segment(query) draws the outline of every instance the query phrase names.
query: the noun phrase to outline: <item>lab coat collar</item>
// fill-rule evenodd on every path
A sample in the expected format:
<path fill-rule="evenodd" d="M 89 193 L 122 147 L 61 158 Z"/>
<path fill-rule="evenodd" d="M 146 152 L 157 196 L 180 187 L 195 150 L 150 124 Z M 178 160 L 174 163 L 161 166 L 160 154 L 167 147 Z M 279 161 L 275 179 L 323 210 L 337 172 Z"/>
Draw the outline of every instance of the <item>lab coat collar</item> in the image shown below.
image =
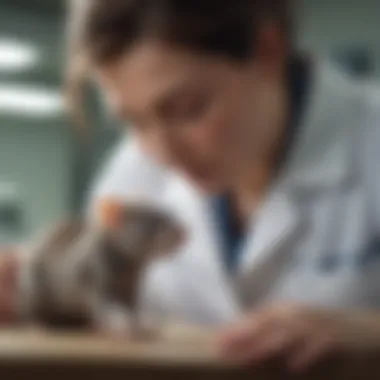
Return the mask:
<path fill-rule="evenodd" d="M 187 283 L 182 290 L 186 290 L 183 297 L 193 301 L 189 307 L 193 310 L 198 310 L 197 322 L 208 324 L 211 321 L 218 324 L 228 323 L 237 318 L 240 313 L 240 306 L 232 285 L 227 273 L 224 269 L 221 257 L 221 247 L 213 216 L 210 212 L 208 199 L 180 175 L 174 174 L 170 179 L 165 196 L 166 207 L 181 220 L 188 234 L 188 242 L 181 249 L 175 260 L 184 271 L 176 270 L 177 275 L 181 278 L 180 282 Z M 186 278 L 191 275 L 191 282 Z"/>
<path fill-rule="evenodd" d="M 347 122 L 347 112 L 351 112 L 347 106 L 347 98 L 352 92 L 352 86 L 343 73 L 336 69 L 326 61 L 318 60 L 313 63 L 313 69 L 306 109 L 302 119 L 298 137 L 296 139 L 293 151 L 289 156 L 288 162 L 284 168 L 282 177 L 285 183 L 299 189 L 319 189 L 338 185 L 348 177 L 350 172 L 349 156 L 350 148 L 350 134 L 346 129 L 350 127 Z"/>

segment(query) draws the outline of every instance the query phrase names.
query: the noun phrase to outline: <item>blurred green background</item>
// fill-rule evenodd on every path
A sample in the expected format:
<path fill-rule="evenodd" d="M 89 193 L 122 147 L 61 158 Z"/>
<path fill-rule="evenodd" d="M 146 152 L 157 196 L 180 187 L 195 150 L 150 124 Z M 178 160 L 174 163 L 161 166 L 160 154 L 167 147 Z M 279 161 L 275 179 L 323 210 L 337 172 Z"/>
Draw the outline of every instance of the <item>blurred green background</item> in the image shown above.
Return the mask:
<path fill-rule="evenodd" d="M 92 103 L 94 133 L 90 151 L 84 151 L 74 139 L 63 111 L 60 89 L 64 59 L 64 34 L 65 2 L 56 0 L 0 0 L 0 244 L 23 240 L 40 227 L 52 223 L 68 212 L 80 210 L 91 180 L 117 137 L 117 133 L 108 127 L 95 99 Z M 328 55 L 356 73 L 364 76 L 375 83 L 380 76 L 380 51 L 379 36 L 380 0 L 345 1 L 337 0 L 297 0 L 295 4 L 296 21 L 298 25 L 298 43 L 302 48 Z"/>

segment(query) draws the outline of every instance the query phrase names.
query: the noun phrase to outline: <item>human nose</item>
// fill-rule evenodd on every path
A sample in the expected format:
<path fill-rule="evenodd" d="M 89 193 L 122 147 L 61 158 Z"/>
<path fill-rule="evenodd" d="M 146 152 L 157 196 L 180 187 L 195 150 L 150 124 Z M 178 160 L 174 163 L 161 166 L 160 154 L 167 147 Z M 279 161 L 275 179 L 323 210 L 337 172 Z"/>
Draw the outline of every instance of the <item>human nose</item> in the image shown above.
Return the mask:
<path fill-rule="evenodd" d="M 187 151 L 186 144 L 181 137 L 176 131 L 163 126 L 158 126 L 151 129 L 149 141 L 149 145 L 151 149 L 158 158 L 164 163 L 171 166 L 175 166 L 181 163 L 186 161 Z"/>

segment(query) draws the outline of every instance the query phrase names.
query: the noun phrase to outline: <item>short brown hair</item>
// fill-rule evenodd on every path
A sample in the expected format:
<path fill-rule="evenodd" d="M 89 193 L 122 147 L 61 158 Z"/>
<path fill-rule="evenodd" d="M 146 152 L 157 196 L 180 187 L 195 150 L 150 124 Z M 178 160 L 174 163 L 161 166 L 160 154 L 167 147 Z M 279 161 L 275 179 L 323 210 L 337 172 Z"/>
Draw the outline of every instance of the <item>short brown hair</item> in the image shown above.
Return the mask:
<path fill-rule="evenodd" d="M 216 55 L 235 60 L 243 60 L 254 54 L 255 40 L 259 29 L 264 21 L 269 20 L 276 22 L 291 41 L 290 0 L 86 0 L 87 4 L 79 11 L 83 17 L 79 17 L 75 9 L 72 13 L 72 17 L 77 17 L 77 25 L 73 25 L 75 31 L 72 35 L 72 58 L 69 79 L 71 84 L 76 83 L 80 72 L 78 59 L 84 61 L 85 56 L 89 61 L 101 64 L 117 58 L 141 38 L 154 38 L 176 46 L 207 54 Z M 79 3 L 73 0 L 74 5 Z"/>

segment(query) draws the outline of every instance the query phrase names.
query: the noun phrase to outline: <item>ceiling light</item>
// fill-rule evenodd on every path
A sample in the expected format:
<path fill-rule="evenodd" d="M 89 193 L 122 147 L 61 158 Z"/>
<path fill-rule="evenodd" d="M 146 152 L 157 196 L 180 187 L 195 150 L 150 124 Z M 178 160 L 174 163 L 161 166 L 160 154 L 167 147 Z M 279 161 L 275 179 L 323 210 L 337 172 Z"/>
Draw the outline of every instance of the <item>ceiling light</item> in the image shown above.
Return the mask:
<path fill-rule="evenodd" d="M 0 112 L 10 114 L 33 116 L 38 117 L 55 116 L 61 113 L 63 109 L 63 98 L 59 92 L 47 89 L 36 87 L 16 85 L 0 85 Z"/>
<path fill-rule="evenodd" d="M 14 39 L 6 39 L 0 38 L 0 71 L 5 71 L 9 72 L 16 71 L 20 71 L 28 69 L 36 65 L 38 61 L 38 57 L 39 55 L 36 49 L 32 46 L 28 44 L 25 44 L 18 40 Z"/>

